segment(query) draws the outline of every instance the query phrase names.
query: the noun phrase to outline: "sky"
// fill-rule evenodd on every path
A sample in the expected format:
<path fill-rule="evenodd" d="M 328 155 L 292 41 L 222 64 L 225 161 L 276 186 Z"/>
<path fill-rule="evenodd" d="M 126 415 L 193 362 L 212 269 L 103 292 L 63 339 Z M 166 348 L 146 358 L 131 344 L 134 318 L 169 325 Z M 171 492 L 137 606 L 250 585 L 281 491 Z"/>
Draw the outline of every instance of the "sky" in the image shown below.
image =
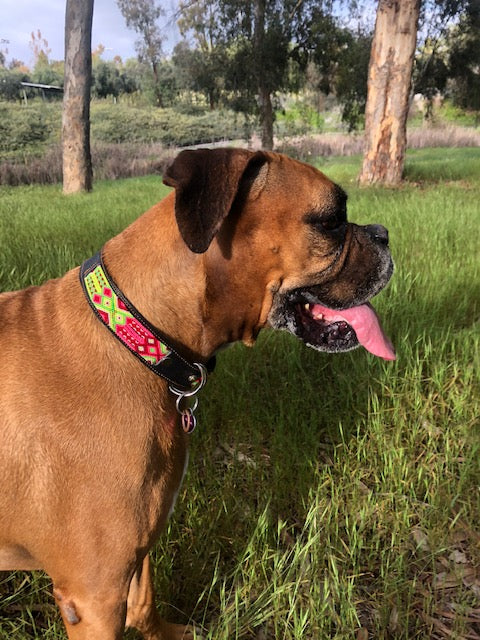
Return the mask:
<path fill-rule="evenodd" d="M 7 62 L 14 58 L 22 61 L 30 67 L 34 58 L 29 44 L 32 31 L 40 30 L 43 38 L 47 40 L 51 51 L 49 60 L 62 60 L 64 56 L 64 25 L 66 0 L 0 0 L 0 50 L 8 49 Z M 137 36 L 135 32 L 127 29 L 122 15 L 115 0 L 94 0 L 94 9 L 92 33 L 92 49 L 101 44 L 105 46 L 104 59 L 110 59 L 119 54 L 124 60 L 135 55 L 134 44 Z M 165 50 L 171 49 L 178 40 L 179 36 L 174 23 L 165 21 L 164 30 L 166 38 Z M 161 0 L 168 15 L 173 15 L 172 2 Z"/>

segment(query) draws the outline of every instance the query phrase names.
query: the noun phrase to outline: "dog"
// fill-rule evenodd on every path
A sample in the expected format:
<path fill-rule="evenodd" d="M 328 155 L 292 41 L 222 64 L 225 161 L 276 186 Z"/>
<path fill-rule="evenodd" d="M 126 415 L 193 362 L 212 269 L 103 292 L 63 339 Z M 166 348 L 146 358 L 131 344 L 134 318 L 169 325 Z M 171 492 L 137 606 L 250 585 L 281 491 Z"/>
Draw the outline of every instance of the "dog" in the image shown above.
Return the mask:
<path fill-rule="evenodd" d="M 148 553 L 171 513 L 187 464 L 189 434 L 196 424 L 195 409 L 212 357 L 225 345 L 238 341 L 252 346 L 260 330 L 268 326 L 289 331 L 318 351 L 341 352 L 361 345 L 382 358 L 395 359 L 394 350 L 369 302 L 388 282 L 394 270 L 385 227 L 377 224 L 359 226 L 347 221 L 345 192 L 315 168 L 279 154 L 239 149 L 183 150 L 164 173 L 164 183 L 174 189 L 161 201 L 105 245 L 99 254 L 57 280 L 16 292 L 6 292 L 0 295 L 0 339 L 3 372 L 0 396 L 0 571 L 43 569 L 53 580 L 53 591 L 70 640 L 118 640 L 127 626 L 136 628 L 146 640 L 172 640 L 193 637 L 192 628 L 167 623 L 156 613 Z"/>

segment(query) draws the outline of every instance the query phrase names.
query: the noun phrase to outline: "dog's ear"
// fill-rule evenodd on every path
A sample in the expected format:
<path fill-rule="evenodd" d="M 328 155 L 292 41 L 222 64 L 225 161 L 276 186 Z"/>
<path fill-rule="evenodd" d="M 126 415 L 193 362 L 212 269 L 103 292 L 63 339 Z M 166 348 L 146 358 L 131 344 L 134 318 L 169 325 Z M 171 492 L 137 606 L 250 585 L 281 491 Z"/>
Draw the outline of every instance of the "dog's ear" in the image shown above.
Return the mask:
<path fill-rule="evenodd" d="M 167 169 L 163 178 L 164 183 L 175 188 L 175 215 L 181 235 L 188 247 L 195 253 L 202 253 L 206 251 L 222 223 L 231 210 L 234 200 L 243 184 L 250 184 L 254 198 L 258 196 L 266 180 L 266 171 L 262 170 L 268 159 L 264 152 L 252 152 L 242 149 L 225 149 L 202 149 L 182 151 Z"/>

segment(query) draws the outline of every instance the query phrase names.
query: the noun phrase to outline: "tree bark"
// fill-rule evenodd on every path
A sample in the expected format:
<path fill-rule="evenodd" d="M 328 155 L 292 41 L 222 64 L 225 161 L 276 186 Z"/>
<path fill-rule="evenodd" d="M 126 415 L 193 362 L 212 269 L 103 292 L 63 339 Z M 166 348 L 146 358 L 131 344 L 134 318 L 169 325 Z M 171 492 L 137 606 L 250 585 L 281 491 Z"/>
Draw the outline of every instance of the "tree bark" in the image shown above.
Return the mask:
<path fill-rule="evenodd" d="M 164 104 L 163 105 L 163 100 L 162 91 L 160 85 L 159 69 L 159 65 L 157 61 L 152 60 L 152 64 L 154 83 L 154 90 L 156 105 L 159 108 L 163 108 Z"/>
<path fill-rule="evenodd" d="M 273 109 L 271 97 L 271 93 L 266 76 L 264 60 L 265 58 L 265 0 L 255 0 L 254 5 L 254 45 L 255 67 L 257 82 L 260 117 L 261 135 L 262 148 L 268 150 L 273 150 Z"/>
<path fill-rule="evenodd" d="M 366 143 L 362 169 L 358 180 L 362 185 L 374 184 L 397 185 L 402 181 L 406 146 L 406 128 L 413 63 L 417 34 L 420 0 L 379 0 L 369 66 L 367 101 L 365 115 L 365 133 Z"/>
<path fill-rule="evenodd" d="M 274 118 L 273 113 L 273 108 L 270 91 L 264 87 L 260 86 L 259 89 L 260 116 L 261 126 L 261 136 L 262 148 L 266 150 L 273 150 L 274 143 L 273 136 L 273 122 Z"/>
<path fill-rule="evenodd" d="M 63 162 L 63 192 L 67 194 L 92 190 L 92 166 L 90 148 L 90 98 L 91 76 L 91 36 L 94 0 L 67 0 L 66 5 L 65 32 L 65 72 L 62 126 Z"/>

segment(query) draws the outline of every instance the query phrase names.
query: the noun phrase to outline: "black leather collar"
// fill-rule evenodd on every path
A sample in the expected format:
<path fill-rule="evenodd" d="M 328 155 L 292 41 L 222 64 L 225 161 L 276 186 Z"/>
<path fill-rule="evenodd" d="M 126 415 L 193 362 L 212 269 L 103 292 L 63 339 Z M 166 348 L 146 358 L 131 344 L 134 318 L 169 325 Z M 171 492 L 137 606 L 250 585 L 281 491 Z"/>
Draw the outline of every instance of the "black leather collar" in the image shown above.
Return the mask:
<path fill-rule="evenodd" d="M 80 268 L 80 280 L 87 299 L 96 316 L 127 349 L 155 374 L 165 379 L 172 385 L 169 389 L 178 396 L 188 396 L 195 393 L 202 387 L 206 380 L 206 371 L 212 371 L 215 364 L 214 357 L 205 365 L 189 362 L 170 346 L 164 337 L 134 306 L 122 293 L 109 274 L 102 259 L 102 255 L 99 251 L 95 256 L 85 261 Z"/>

